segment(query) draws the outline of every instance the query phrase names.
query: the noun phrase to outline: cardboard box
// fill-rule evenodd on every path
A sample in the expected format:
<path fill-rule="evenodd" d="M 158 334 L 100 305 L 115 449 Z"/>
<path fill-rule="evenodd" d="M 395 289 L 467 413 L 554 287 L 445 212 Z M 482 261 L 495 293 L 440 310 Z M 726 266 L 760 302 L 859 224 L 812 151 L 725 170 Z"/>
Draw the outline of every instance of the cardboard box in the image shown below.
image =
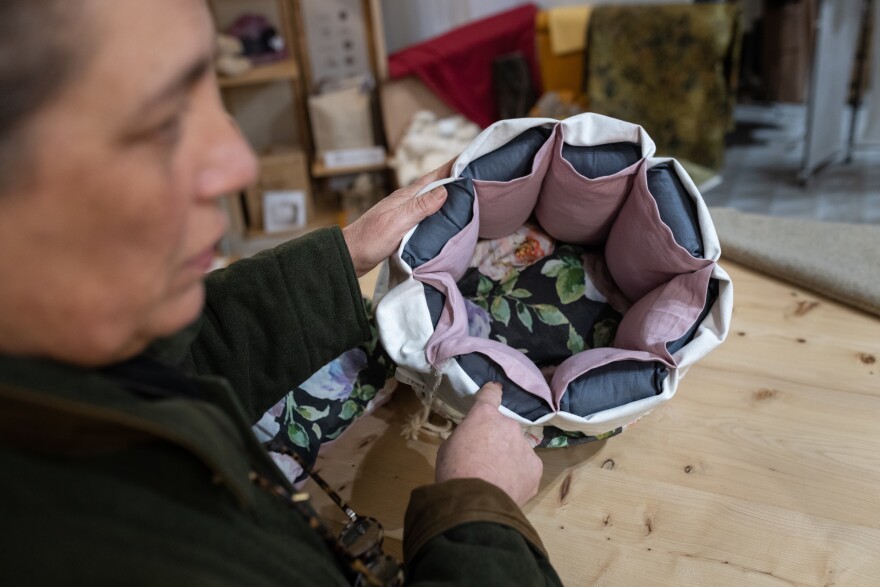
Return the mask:
<path fill-rule="evenodd" d="M 260 157 L 260 175 L 256 185 L 247 190 L 245 196 L 245 204 L 248 220 L 248 228 L 252 231 L 264 232 L 264 193 L 269 192 L 275 192 L 296 191 L 304 193 L 306 214 L 305 222 L 308 223 L 313 214 L 314 209 L 307 157 L 302 150 L 291 148 L 279 149 Z"/>

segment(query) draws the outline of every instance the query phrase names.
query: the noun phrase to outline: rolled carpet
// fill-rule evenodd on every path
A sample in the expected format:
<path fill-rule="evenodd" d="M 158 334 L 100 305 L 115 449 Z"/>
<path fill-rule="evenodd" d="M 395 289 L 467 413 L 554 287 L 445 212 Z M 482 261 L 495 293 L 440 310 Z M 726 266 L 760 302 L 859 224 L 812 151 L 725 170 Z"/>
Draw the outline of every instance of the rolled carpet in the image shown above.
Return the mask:
<path fill-rule="evenodd" d="M 836 223 L 744 213 L 728 208 L 712 208 L 711 212 L 722 248 L 723 257 L 814 291 L 873 314 L 880 315 L 880 225 Z"/>

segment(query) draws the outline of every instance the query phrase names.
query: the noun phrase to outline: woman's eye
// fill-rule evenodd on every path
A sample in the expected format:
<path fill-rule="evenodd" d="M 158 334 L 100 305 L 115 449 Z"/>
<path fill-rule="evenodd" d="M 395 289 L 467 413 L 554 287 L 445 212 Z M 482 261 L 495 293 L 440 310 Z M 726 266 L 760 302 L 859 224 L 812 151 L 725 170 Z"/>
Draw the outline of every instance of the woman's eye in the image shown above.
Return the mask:
<path fill-rule="evenodd" d="M 176 144 L 180 139 L 182 127 L 182 114 L 179 113 L 170 118 L 158 126 L 154 131 L 154 136 L 161 142 L 171 145 Z"/>

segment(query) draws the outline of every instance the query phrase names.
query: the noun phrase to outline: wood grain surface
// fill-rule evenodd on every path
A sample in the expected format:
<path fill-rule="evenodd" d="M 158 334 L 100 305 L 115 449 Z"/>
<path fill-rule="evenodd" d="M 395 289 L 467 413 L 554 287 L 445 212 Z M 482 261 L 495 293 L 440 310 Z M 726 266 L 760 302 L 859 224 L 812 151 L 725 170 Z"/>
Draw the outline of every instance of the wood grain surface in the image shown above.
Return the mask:
<path fill-rule="evenodd" d="M 565 585 L 680 585 L 819 586 L 880 585 L 880 320 L 730 263 L 724 263 L 735 284 L 735 305 L 732 330 L 728 340 L 687 374 L 673 400 L 615 438 L 578 447 L 539 450 L 545 467 L 539 495 L 524 510 L 542 537 Z M 387 529 L 386 550 L 400 555 L 403 517 L 411 489 L 432 481 L 436 439 L 405 440 L 400 434 L 402 422 L 420 405 L 409 390 L 403 387 L 386 406 L 362 420 L 319 457 L 318 468 L 359 512 L 380 519 Z M 307 486 L 323 516 L 341 522 L 343 517 L 315 485 Z"/>

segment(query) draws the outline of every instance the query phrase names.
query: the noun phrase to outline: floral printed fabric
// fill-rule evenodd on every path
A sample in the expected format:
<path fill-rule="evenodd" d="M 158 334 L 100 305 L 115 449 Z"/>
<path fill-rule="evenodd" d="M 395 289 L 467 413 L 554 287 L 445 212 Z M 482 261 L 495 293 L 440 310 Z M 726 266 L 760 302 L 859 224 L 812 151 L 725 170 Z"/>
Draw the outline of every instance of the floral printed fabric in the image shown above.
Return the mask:
<path fill-rule="evenodd" d="M 624 426 L 603 434 L 595 436 L 589 436 L 579 432 L 573 432 L 565 431 L 553 426 L 546 426 L 540 427 L 536 426 L 528 429 L 526 433 L 530 438 L 531 442 L 536 445 L 536 448 L 562 448 L 579 445 L 598 440 L 603 440 L 615 436 L 623 431 Z"/>
<path fill-rule="evenodd" d="M 610 304 L 607 296 L 611 296 L 617 303 L 625 303 L 593 260 L 601 254 L 586 247 L 567 245 L 556 247 L 553 239 L 534 225 L 528 224 L 505 238 L 479 241 L 469 270 L 458 283 L 468 309 L 469 335 L 494 339 L 518 350 L 529 357 L 550 378 L 554 367 L 570 356 L 590 348 L 611 346 L 624 308 L 616 309 Z"/>
<path fill-rule="evenodd" d="M 536 225 L 527 224 L 507 237 L 479 241 L 469 269 L 458 284 L 467 308 L 469 336 L 497 340 L 527 355 L 550 380 L 557 365 L 572 355 L 590 348 L 611 346 L 628 302 L 607 274 L 600 248 L 569 245 L 559 245 Z M 617 435 L 621 428 L 596 436 L 588 436 L 578 432 L 567 432 L 551 426 L 531 427 L 528 432 L 538 447 L 565 447 Z"/>
<path fill-rule="evenodd" d="M 366 343 L 347 351 L 326 365 L 295 389 L 289 391 L 285 397 L 263 415 L 253 430 L 262 442 L 267 443 L 277 437 L 310 464 L 314 463 L 321 445 L 336 439 L 359 417 L 369 412 L 386 401 L 394 388 L 394 364 L 383 350 L 379 341 L 370 300 L 364 299 L 371 324 L 371 339 Z M 291 482 L 305 480 L 305 472 L 291 457 L 271 451 L 270 455 Z"/>

